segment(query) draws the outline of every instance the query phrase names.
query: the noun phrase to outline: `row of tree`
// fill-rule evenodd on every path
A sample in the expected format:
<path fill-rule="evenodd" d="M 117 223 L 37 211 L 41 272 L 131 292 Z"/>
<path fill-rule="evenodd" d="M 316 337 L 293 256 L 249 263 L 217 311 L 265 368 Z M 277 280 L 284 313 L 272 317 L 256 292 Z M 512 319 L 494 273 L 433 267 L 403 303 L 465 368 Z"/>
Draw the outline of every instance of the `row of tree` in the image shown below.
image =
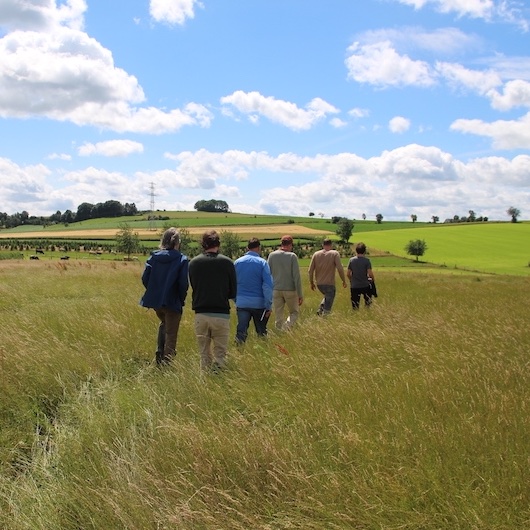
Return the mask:
<path fill-rule="evenodd" d="M 45 226 L 62 223 L 66 225 L 75 222 L 91 219 L 111 217 L 118 217 L 136 215 L 138 211 L 134 203 L 127 203 L 123 204 L 118 201 L 111 200 L 101 203 L 93 204 L 85 202 L 79 205 L 75 213 L 68 209 L 64 212 L 59 211 L 49 216 L 30 216 L 27 211 L 18 212 L 11 215 L 0 211 L 0 228 L 12 228 L 22 225 L 40 225 Z"/>
<path fill-rule="evenodd" d="M 213 212 L 228 213 L 231 211 L 226 201 L 222 200 L 211 199 L 209 200 L 200 200 L 195 203 L 194 208 L 195 210 L 205 212 Z"/>

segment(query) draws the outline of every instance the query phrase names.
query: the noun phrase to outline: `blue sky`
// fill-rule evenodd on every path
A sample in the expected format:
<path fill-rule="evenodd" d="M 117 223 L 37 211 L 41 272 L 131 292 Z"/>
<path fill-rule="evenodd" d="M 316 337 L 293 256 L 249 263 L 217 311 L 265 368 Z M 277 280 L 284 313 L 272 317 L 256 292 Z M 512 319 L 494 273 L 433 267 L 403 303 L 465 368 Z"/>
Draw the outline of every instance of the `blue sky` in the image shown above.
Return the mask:
<path fill-rule="evenodd" d="M 357 219 L 383 214 L 385 220 L 408 220 L 413 213 L 422 221 L 468 215 L 469 210 L 492 219 L 508 220 L 507 207 L 518 207 L 524 219 L 530 218 L 530 6 L 527 1 L 491 0 L 0 0 L 0 211 L 11 214 L 25 210 L 36 216 L 77 209 L 78 204 L 120 200 L 149 210 L 153 185 L 156 209 L 189 210 L 200 199 L 224 199 L 234 212 L 337 216 Z"/>

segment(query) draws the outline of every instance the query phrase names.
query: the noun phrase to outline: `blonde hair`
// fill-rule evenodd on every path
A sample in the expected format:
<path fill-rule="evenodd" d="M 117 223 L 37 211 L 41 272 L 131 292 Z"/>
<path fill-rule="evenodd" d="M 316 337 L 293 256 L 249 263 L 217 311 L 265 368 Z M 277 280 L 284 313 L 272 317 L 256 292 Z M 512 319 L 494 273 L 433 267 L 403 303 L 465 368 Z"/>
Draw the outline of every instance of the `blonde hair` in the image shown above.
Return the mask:
<path fill-rule="evenodd" d="M 180 238 L 179 233 L 177 229 L 172 227 L 165 231 L 161 239 L 160 249 L 164 249 L 168 250 L 177 249 L 180 243 Z"/>

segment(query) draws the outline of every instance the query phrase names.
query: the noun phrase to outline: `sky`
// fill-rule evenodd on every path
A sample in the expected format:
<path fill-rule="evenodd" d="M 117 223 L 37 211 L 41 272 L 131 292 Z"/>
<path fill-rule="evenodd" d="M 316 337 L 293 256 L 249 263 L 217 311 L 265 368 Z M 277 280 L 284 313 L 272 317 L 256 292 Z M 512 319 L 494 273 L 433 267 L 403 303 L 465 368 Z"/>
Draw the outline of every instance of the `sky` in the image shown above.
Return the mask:
<path fill-rule="evenodd" d="M 419 221 L 467 216 L 470 210 L 491 220 L 509 220 L 506 210 L 513 205 L 521 211 L 521 219 L 530 219 L 530 2 L 523 0 L 0 0 L 0 211 L 10 214 L 25 211 L 39 217 L 109 200 L 135 204 L 139 210 L 193 210 L 197 200 L 225 200 L 233 212 L 351 218 L 409 220 L 414 213 Z"/>

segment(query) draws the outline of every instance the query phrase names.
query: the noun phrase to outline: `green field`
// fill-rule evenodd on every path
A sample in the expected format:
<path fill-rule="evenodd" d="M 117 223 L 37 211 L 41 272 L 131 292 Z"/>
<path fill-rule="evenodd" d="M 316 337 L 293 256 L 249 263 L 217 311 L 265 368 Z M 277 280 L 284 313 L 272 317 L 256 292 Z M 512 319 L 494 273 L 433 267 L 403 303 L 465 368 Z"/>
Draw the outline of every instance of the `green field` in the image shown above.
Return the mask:
<path fill-rule="evenodd" d="M 530 223 L 492 223 L 452 225 L 431 225 L 427 227 L 416 227 L 400 230 L 369 232 L 354 232 L 352 240 L 365 242 L 369 248 L 374 248 L 398 256 L 407 256 L 404 248 L 409 240 L 422 239 L 426 241 L 428 248 L 422 259 L 452 269 L 456 268 L 501 274 L 522 275 L 530 275 Z"/>
<path fill-rule="evenodd" d="M 525 276 L 530 274 L 530 222 L 498 222 L 446 224 L 399 222 L 356 221 L 351 242 L 365 241 L 376 266 L 391 267 L 404 267 L 408 270 L 424 270 L 439 267 L 449 270 L 464 270 Z M 295 226 L 325 231 L 333 235 L 337 227 L 328 220 L 315 217 L 296 217 L 229 213 L 225 214 L 202 212 L 155 212 L 171 219 L 156 221 L 153 227 L 147 219 L 147 214 L 126 218 L 96 219 L 68 225 L 58 225 L 46 227 L 25 226 L 2 231 L 3 235 L 23 240 L 25 234 L 37 231 L 40 239 L 56 240 L 60 245 L 63 241 L 90 239 L 85 236 L 76 237 L 76 232 L 83 230 L 93 230 L 118 229 L 121 223 L 126 223 L 134 230 L 147 230 L 150 226 L 155 230 L 140 235 L 145 247 L 154 248 L 158 241 L 160 229 L 169 224 L 191 229 L 211 227 L 236 233 L 241 232 L 242 245 L 251 236 L 259 237 L 265 247 L 272 248 L 276 246 L 280 237 Z M 426 241 L 428 248 L 420 264 L 410 264 L 415 259 L 406 255 L 404 248 L 408 241 L 421 238 Z M 300 243 L 313 242 L 318 249 L 322 235 L 301 234 L 294 239 Z M 103 244 L 113 241 L 113 236 L 93 234 L 91 241 Z M 71 257 L 80 258 L 87 257 L 79 254 Z M 31 242 L 37 246 L 38 239 Z M 60 258 L 59 254 L 50 257 Z"/>
<path fill-rule="evenodd" d="M 244 349 L 231 348 L 228 371 L 220 376 L 201 376 L 192 313 L 186 306 L 179 335 L 178 355 L 172 368 L 160 371 L 152 362 L 157 326 L 155 315 L 140 307 L 142 263 L 44 260 L 0 263 L 0 529 L 5 530 L 201 530 L 205 529 L 266 530 L 522 530 L 530 525 L 530 469 L 528 465 L 530 406 L 528 277 L 477 274 L 409 274 L 382 267 L 376 272 L 379 295 L 371 309 L 351 312 L 347 290 L 339 289 L 333 313 L 325 320 L 314 315 L 321 297 L 308 288 L 306 268 L 303 272 L 305 299 L 297 327 L 289 335 L 272 332 L 268 340 L 257 340 L 252 332 Z"/>

